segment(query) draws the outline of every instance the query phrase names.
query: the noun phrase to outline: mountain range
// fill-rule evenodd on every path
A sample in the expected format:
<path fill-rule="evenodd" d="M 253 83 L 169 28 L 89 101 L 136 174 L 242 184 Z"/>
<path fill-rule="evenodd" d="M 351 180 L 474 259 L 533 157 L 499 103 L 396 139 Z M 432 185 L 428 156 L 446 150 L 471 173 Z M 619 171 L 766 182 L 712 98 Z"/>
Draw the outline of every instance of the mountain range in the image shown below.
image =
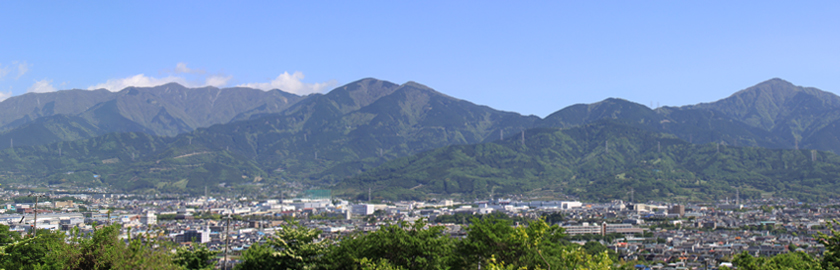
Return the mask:
<path fill-rule="evenodd" d="M 614 97 L 594 104 L 574 104 L 543 118 L 498 110 L 451 97 L 416 82 L 399 84 L 368 78 L 344 85 L 324 94 L 314 94 L 302 97 L 277 90 L 267 91 L 245 88 L 186 88 L 175 83 L 149 88 L 127 88 L 119 92 L 75 90 L 23 95 L 0 102 L 0 137 L 1 147 L 0 182 L 45 181 L 53 185 L 104 186 L 135 192 L 202 192 L 206 186 L 215 191 L 296 185 L 328 187 L 350 197 L 375 186 L 381 199 L 418 198 L 431 195 L 479 197 L 546 190 L 588 198 L 617 198 L 617 178 L 639 180 L 640 198 L 682 197 L 707 200 L 732 190 L 733 186 L 743 187 L 746 196 L 819 194 L 823 196 L 837 195 L 823 191 L 783 187 L 808 187 L 802 178 L 828 188 L 833 186 L 840 143 L 834 135 L 840 120 L 840 97 L 814 88 L 799 87 L 780 79 L 771 79 L 715 102 L 679 107 L 651 108 Z M 821 173 L 815 176 L 802 171 L 811 154 L 801 148 L 825 151 L 816 153 Z M 708 148 L 723 149 L 710 155 Z M 796 156 L 795 162 L 781 157 Z M 802 181 L 786 181 L 783 176 Z"/>
<path fill-rule="evenodd" d="M 90 91 L 77 89 L 44 93 L 30 93 L 10 98 L 0 103 L 0 140 L 10 144 L 0 144 L 0 149 L 15 145 L 38 145 L 59 141 L 68 141 L 93 137 L 114 132 L 140 132 L 161 136 L 172 136 L 217 124 L 227 123 L 235 119 L 247 119 L 250 115 L 280 112 L 299 101 L 303 97 L 277 90 L 265 91 L 248 88 L 231 88 L 221 89 L 213 87 L 195 88 L 187 88 L 175 83 L 171 83 L 155 87 L 147 88 L 130 87 L 117 92 L 111 92 L 103 89 Z"/>

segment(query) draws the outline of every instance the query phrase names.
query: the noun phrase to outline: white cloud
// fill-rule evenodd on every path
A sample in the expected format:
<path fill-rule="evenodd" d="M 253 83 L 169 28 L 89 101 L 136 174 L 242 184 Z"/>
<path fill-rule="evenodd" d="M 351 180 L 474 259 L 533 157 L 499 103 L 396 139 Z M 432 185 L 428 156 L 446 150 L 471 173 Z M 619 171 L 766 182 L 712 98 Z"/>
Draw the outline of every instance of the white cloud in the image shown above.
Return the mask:
<path fill-rule="evenodd" d="M 143 73 L 129 77 L 117 79 L 111 79 L 103 83 L 88 87 L 88 90 L 105 89 L 114 92 L 121 90 L 128 87 L 152 87 L 174 82 L 186 86 L 192 86 L 187 81 L 187 80 L 181 77 L 171 76 L 163 78 L 157 78 L 145 76 Z"/>
<path fill-rule="evenodd" d="M 32 65 L 27 63 L 28 62 L 24 61 L 20 63 L 19 63 L 17 68 L 18 70 L 18 74 L 15 79 L 17 80 L 18 79 L 28 72 Z M 13 62 L 13 64 L 16 64 L 18 62 Z"/>
<path fill-rule="evenodd" d="M 12 96 L 12 92 L 10 91 L 8 92 L 0 92 L 0 101 L 3 101 L 8 98 Z"/>
<path fill-rule="evenodd" d="M 232 76 L 212 75 L 213 76 L 208 76 L 205 81 L 205 85 L 217 87 L 221 87 L 227 85 L 229 81 L 233 78 Z"/>
<path fill-rule="evenodd" d="M 320 83 L 304 83 L 300 81 L 306 76 L 301 72 L 297 71 L 292 74 L 285 72 L 273 80 L 267 83 L 250 83 L 238 85 L 242 87 L 247 87 L 265 90 L 279 89 L 283 91 L 300 95 L 304 95 L 314 93 L 321 93 L 338 84 L 336 80 L 331 80 Z"/>
<path fill-rule="evenodd" d="M 27 92 L 42 93 L 48 92 L 52 92 L 56 91 L 56 88 L 52 86 L 52 81 L 54 80 L 49 80 L 45 79 L 43 80 L 37 81 L 31 86 L 27 89 Z"/>
<path fill-rule="evenodd" d="M 2 67 L 2 65 L 0 65 L 0 80 L 1 80 L 11 71 L 11 67 L 7 66 L 6 67 Z"/>
<path fill-rule="evenodd" d="M 194 69 L 188 68 L 186 63 L 180 62 L 176 64 L 176 69 L 175 67 L 174 73 L 178 74 L 181 73 L 204 74 L 206 71 L 202 69 Z"/>
<path fill-rule="evenodd" d="M 21 62 L 17 61 L 13 61 L 11 64 L 4 67 L 0 64 L 0 80 L 1 80 L 15 69 L 17 69 L 17 74 L 15 77 L 15 81 L 21 77 L 28 72 L 33 65 L 29 64 L 25 61 Z"/>

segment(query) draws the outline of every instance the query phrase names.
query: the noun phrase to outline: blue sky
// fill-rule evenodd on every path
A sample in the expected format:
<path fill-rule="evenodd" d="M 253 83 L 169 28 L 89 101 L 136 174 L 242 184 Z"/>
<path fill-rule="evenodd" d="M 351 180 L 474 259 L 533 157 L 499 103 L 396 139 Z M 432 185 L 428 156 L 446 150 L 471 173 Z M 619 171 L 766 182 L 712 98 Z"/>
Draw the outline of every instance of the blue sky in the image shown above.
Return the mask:
<path fill-rule="evenodd" d="M 614 96 L 647 105 L 656 104 L 675 106 L 713 101 L 773 77 L 840 94 L 840 1 L 287 1 L 246 2 L 234 1 L 127 1 L 79 2 L 1 1 L 0 6 L 0 99 L 32 92 L 105 87 L 115 90 L 128 85 L 146 86 L 174 81 L 191 86 L 211 85 L 225 87 L 243 85 L 266 89 L 275 87 L 302 94 L 324 91 L 368 76 L 398 83 L 416 81 L 458 98 L 504 110 L 544 116 L 571 104 L 596 102 Z"/>

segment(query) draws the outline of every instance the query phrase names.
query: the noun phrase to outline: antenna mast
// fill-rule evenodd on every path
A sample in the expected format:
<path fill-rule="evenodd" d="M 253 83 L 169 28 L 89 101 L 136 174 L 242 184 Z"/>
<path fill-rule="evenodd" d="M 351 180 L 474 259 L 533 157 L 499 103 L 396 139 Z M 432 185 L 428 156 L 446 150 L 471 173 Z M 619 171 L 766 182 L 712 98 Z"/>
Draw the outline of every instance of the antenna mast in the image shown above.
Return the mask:
<path fill-rule="evenodd" d="M 524 148 L 525 145 L 525 132 L 526 131 L 522 130 L 521 135 L 521 142 Z"/>

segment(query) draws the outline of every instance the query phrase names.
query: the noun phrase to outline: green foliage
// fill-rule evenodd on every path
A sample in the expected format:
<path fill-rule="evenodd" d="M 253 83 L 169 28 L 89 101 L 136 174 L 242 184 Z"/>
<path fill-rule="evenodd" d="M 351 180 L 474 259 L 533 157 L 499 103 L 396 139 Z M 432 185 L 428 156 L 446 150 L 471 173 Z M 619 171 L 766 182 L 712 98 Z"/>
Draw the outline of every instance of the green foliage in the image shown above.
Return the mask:
<path fill-rule="evenodd" d="M 258 270 L 281 269 L 276 267 L 273 256 L 275 250 L 271 246 L 257 243 L 251 246 L 243 252 L 240 258 L 243 262 L 236 266 L 236 269 L 247 270 Z"/>
<path fill-rule="evenodd" d="M 37 269 L 42 266 L 48 265 L 50 260 L 49 256 L 52 250 L 63 243 L 63 235 L 46 231 L 42 231 L 37 237 L 27 237 L 7 244 L 3 246 L 3 250 L 0 254 L 0 269 Z M 8 230 L 8 226 L 2 229 Z"/>
<path fill-rule="evenodd" d="M 173 264 L 171 256 L 166 249 L 169 245 L 158 242 L 153 239 L 134 239 L 127 242 L 119 238 L 119 226 L 111 225 L 95 231 L 89 236 L 82 236 L 77 229 L 72 232 L 72 236 L 68 238 L 61 232 L 39 231 L 38 236 L 19 239 L 15 237 L 13 242 L 4 244 L 0 253 L 0 269 L 145 269 L 180 269 L 177 265 Z"/>
<path fill-rule="evenodd" d="M 562 247 L 558 244 L 564 236 L 563 229 L 555 225 L 549 225 L 541 219 L 529 222 L 527 226 L 513 227 L 511 221 L 495 219 L 473 219 L 472 223 L 467 229 L 467 234 L 466 238 L 457 243 L 455 251 L 458 258 L 455 263 L 457 269 L 476 268 L 478 264 L 492 258 L 512 267 L 528 267 L 533 268 L 538 266 L 548 268 L 552 265 L 559 265 L 558 259 L 562 253 Z"/>
<path fill-rule="evenodd" d="M 819 153 L 818 161 L 812 161 L 806 151 L 723 146 L 708 145 L 695 145 L 647 130 L 610 121 L 602 121 L 590 125 L 561 130 L 553 129 L 531 129 L 526 134 L 526 147 L 522 146 L 521 141 L 513 138 L 485 144 L 450 146 L 391 161 L 339 184 L 338 190 L 357 190 L 358 194 L 365 194 L 368 186 L 399 198 L 422 198 L 423 193 L 458 195 L 468 197 L 486 197 L 491 192 L 524 193 L 536 190 L 575 195 L 590 200 L 630 199 L 626 191 L 633 187 L 638 201 L 681 198 L 702 201 L 714 200 L 735 192 L 733 186 L 740 188 L 742 198 L 759 198 L 768 194 L 779 197 L 791 197 L 806 201 L 827 198 L 840 188 L 840 184 L 833 180 L 840 176 L 840 157 L 829 153 Z"/>
<path fill-rule="evenodd" d="M 738 269 L 751 270 L 792 270 L 825 269 L 836 269 L 834 268 L 824 268 L 820 265 L 820 261 L 803 252 L 797 252 L 785 253 L 770 257 L 753 257 L 745 251 L 734 258 L 733 263 Z"/>
<path fill-rule="evenodd" d="M 197 248 L 189 248 L 183 247 L 178 249 L 173 259 L 174 263 L 186 269 L 193 270 L 198 270 L 213 269 L 215 256 L 220 252 L 216 251 L 210 251 L 205 245 Z"/>
<path fill-rule="evenodd" d="M 382 226 L 377 230 L 366 234 L 358 233 L 344 238 L 330 249 L 329 253 L 325 256 L 324 267 L 328 269 L 363 269 L 359 266 L 365 262 L 384 263 L 380 260 L 384 260 L 395 268 L 411 269 L 449 269 L 449 263 L 447 255 L 453 253 L 454 241 L 447 235 L 443 234 L 443 228 L 438 226 L 429 226 L 421 220 L 411 224 L 404 221 Z"/>
<path fill-rule="evenodd" d="M 822 267 L 827 270 L 833 270 L 840 269 L 840 231 L 835 230 L 834 227 L 840 224 L 837 220 L 831 220 L 828 225 L 831 229 L 831 234 L 827 235 L 821 232 L 818 232 L 817 237 L 820 243 L 824 245 L 826 249 L 823 254 L 823 258 L 821 262 Z"/>
<path fill-rule="evenodd" d="M 395 266 L 387 261 L 386 259 L 380 259 L 374 262 L 373 260 L 367 258 L 363 258 L 358 262 L 361 266 L 361 270 L 400 270 L 406 268 Z"/>
<path fill-rule="evenodd" d="M 274 237 L 267 239 L 265 244 L 257 244 L 244 253 L 242 258 L 245 262 L 237 267 L 240 269 L 313 269 L 317 266 L 321 256 L 326 252 L 329 242 L 323 241 L 317 241 L 322 232 L 320 230 L 307 228 L 292 220 L 289 224 L 283 225 L 280 230 L 276 231 Z"/>
<path fill-rule="evenodd" d="M 173 263 L 168 244 L 164 242 L 159 242 L 151 238 L 142 238 L 130 239 L 127 243 L 119 237 L 120 229 L 119 225 L 110 225 L 97 230 L 89 237 L 84 237 L 76 228 L 65 244 L 53 247 L 53 251 L 47 257 L 47 263 L 48 269 L 180 269 L 177 265 Z"/>
<path fill-rule="evenodd" d="M 434 222 L 439 223 L 468 224 L 472 222 L 474 218 L 479 220 L 488 219 L 500 219 L 509 220 L 515 222 L 519 222 L 526 223 L 529 219 L 522 217 L 512 217 L 504 213 L 498 212 L 486 214 L 460 213 L 448 214 L 440 215 L 435 217 Z"/>

